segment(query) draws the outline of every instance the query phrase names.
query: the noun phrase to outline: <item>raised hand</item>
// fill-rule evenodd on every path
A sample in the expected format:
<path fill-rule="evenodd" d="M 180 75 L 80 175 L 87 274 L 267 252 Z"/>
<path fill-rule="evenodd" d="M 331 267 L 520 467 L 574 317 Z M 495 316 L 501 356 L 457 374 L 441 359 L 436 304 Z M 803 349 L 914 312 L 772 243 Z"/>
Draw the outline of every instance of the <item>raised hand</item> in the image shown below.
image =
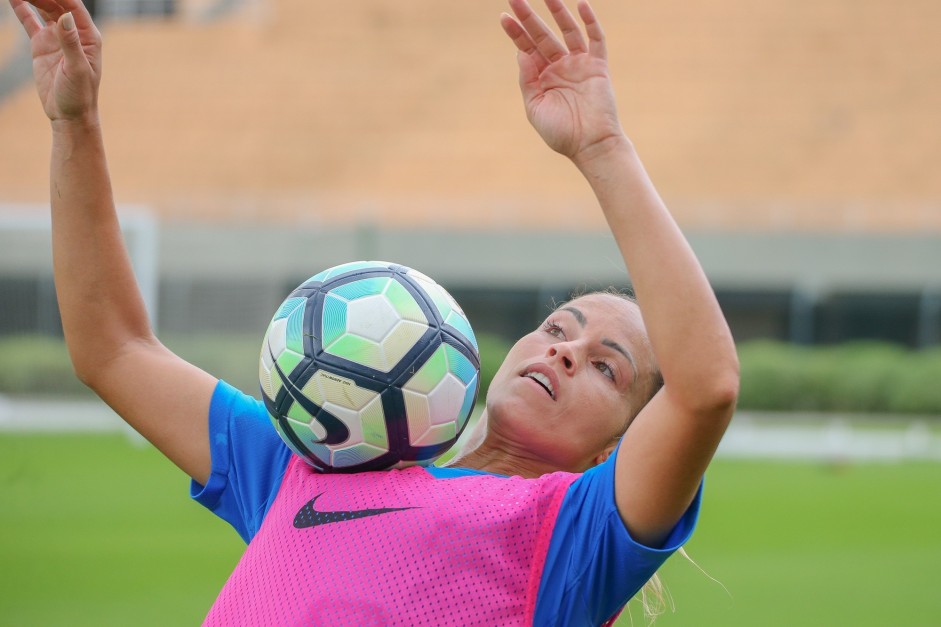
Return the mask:
<path fill-rule="evenodd" d="M 582 158 L 611 142 L 624 141 L 625 137 L 618 119 L 614 95 L 608 70 L 606 46 L 602 28 L 586 0 L 579 0 L 577 8 L 585 33 L 561 0 L 544 0 L 562 35 L 561 41 L 532 9 L 526 0 L 508 0 L 516 19 L 508 14 L 501 15 L 501 25 L 518 49 L 521 89 L 528 118 L 539 134 L 552 149 L 574 160 Z"/>
<path fill-rule="evenodd" d="M 101 74 L 101 36 L 81 0 L 8 0 L 30 39 L 35 82 L 45 113 L 52 121 L 85 120 L 97 113 L 97 100 Z"/>

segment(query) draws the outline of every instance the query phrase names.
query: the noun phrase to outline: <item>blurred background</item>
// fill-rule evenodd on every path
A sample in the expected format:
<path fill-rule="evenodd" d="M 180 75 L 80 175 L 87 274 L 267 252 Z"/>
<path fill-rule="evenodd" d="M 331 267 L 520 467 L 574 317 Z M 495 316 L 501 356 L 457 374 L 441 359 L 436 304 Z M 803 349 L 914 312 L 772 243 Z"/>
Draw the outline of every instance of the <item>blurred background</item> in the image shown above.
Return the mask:
<path fill-rule="evenodd" d="M 688 548 L 697 565 L 676 557 L 662 571 L 675 606 L 657 625 L 937 625 L 941 604 L 931 586 L 941 571 L 941 196 L 941 5 L 933 0 L 715 1 L 626 2 L 594 0 L 605 30 L 623 124 L 709 275 L 738 343 L 743 371 L 741 408 L 712 468 L 699 532 Z M 154 323 L 165 342 L 185 357 L 257 396 L 256 360 L 262 334 L 276 306 L 296 284 L 326 267 L 357 259 L 385 259 L 416 267 L 442 283 L 463 305 L 481 340 L 484 385 L 510 344 L 574 291 L 631 283 L 587 185 L 571 165 L 547 149 L 525 120 L 517 89 L 515 52 L 497 24 L 504 2 L 489 0 L 444 5 L 430 0 L 88 0 L 105 40 L 101 108 L 111 173 L 128 245 Z M 199 623 L 241 551 L 237 537 L 185 499 L 186 482 L 74 380 L 63 345 L 52 280 L 48 209 L 49 128 L 32 86 L 28 42 L 7 4 L 0 8 L 0 492 L 1 581 L 0 624 L 122 624 L 152 613 L 154 624 Z M 84 517 L 80 532 L 56 513 L 64 506 Z"/>

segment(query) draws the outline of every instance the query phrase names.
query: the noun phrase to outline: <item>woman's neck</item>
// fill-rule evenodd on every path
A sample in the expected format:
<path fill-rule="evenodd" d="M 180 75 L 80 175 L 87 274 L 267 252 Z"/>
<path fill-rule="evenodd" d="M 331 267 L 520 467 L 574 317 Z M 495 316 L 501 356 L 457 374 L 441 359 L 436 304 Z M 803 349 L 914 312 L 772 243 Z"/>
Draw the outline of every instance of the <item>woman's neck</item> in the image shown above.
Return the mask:
<path fill-rule="evenodd" d="M 477 447 L 469 451 L 464 450 L 446 464 L 446 466 L 472 469 L 485 471 L 491 473 L 509 476 L 520 476 L 526 478 L 535 478 L 559 470 L 546 462 L 529 454 L 495 442 L 496 438 L 489 436 Z"/>

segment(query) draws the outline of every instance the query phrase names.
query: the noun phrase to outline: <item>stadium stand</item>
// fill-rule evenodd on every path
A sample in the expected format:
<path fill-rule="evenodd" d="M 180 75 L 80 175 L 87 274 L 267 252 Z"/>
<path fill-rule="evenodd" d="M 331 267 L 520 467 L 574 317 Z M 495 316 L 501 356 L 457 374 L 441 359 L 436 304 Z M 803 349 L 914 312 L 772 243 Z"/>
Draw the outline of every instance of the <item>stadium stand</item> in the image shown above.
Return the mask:
<path fill-rule="evenodd" d="M 118 202 L 148 205 L 161 224 L 161 267 L 166 281 L 263 281 L 255 267 L 275 267 L 285 286 L 305 273 L 287 268 L 338 261 L 333 255 L 408 254 L 417 232 L 428 242 L 458 230 L 467 258 L 443 259 L 436 244 L 413 262 L 474 297 L 492 284 L 539 303 L 579 281 L 606 282 L 622 277 L 587 188 L 566 163 L 546 151 L 526 123 L 518 100 L 512 52 L 497 24 L 502 1 L 451 3 L 445 10 L 434 0 L 365 0 L 325 3 L 296 0 L 249 0 L 230 4 L 177 0 L 171 17 L 107 20 L 103 118 Z M 941 327 L 937 272 L 941 259 L 941 82 L 941 3 L 840 0 L 789 3 L 735 0 L 644 3 L 594 0 L 609 35 L 611 63 L 624 121 L 658 186 L 701 254 L 724 303 L 742 315 L 738 333 L 744 337 L 768 335 L 804 341 L 830 341 L 874 334 L 910 344 L 936 343 Z M 46 195 L 48 130 L 27 80 L 0 96 L 0 203 L 42 203 Z M 877 295 L 897 296 L 890 319 L 870 308 L 871 321 L 827 331 L 821 308 L 869 307 Z M 259 252 L 242 263 L 191 256 L 193 233 L 209 231 L 219 247 L 246 246 Z M 5 6 L 0 12 L 0 77 L 16 66 L 22 38 Z M 283 244 L 278 235 L 301 227 L 325 232 L 322 257 L 303 244 Z M 466 261 L 482 248 L 507 252 L 474 268 Z M 573 265 L 563 249 L 589 258 Z M 914 331 L 878 331 L 901 322 Z"/>

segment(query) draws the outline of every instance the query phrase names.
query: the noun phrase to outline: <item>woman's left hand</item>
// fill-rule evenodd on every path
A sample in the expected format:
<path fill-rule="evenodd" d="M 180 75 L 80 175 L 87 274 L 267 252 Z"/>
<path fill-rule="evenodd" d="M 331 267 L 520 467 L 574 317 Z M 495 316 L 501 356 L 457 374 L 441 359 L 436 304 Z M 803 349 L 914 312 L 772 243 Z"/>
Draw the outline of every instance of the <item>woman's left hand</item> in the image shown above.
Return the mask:
<path fill-rule="evenodd" d="M 586 1 L 578 0 L 578 14 L 585 26 L 585 33 L 561 0 L 544 0 L 562 34 L 561 42 L 525 0 L 508 0 L 516 19 L 507 14 L 501 15 L 501 26 L 519 50 L 520 85 L 528 118 L 539 134 L 552 149 L 576 161 L 613 142 L 626 140 L 617 115 L 615 99 L 608 69 L 604 35 L 600 24 Z"/>
<path fill-rule="evenodd" d="M 53 123 L 96 120 L 98 93 L 101 76 L 101 36 L 82 0 L 8 0 L 30 39 L 33 69 L 37 90 L 45 112 Z"/>

